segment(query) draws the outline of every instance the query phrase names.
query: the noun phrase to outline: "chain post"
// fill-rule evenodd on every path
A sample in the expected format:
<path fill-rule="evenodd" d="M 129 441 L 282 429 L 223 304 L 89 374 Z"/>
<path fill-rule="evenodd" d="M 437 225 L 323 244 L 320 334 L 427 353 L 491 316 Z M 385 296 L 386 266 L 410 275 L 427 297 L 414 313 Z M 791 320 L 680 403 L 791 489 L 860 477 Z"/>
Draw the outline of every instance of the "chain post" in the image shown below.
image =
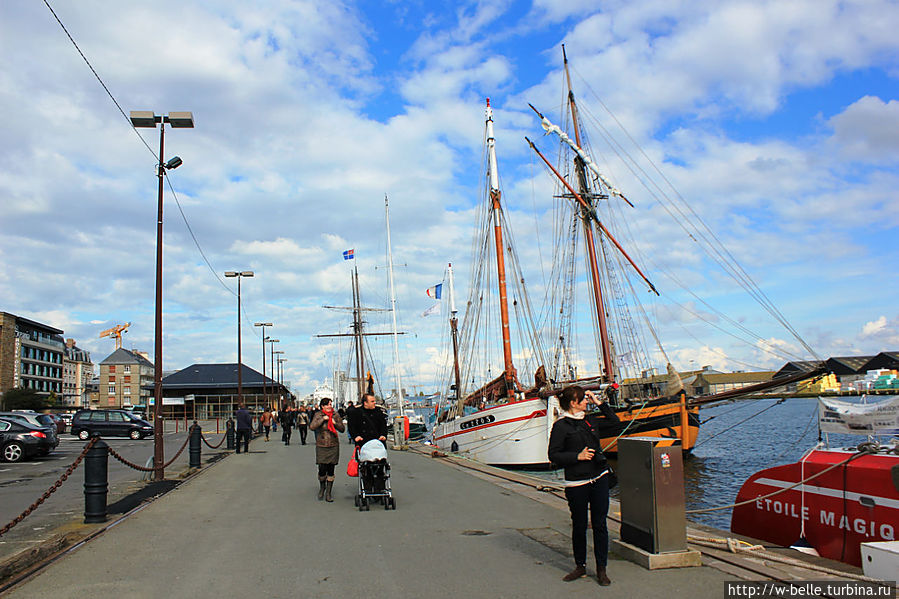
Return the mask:
<path fill-rule="evenodd" d="M 229 418 L 226 424 L 226 440 L 227 438 L 226 447 L 227 450 L 235 450 L 235 424 L 233 419 Z"/>
<path fill-rule="evenodd" d="M 97 438 L 95 442 L 85 455 L 84 485 L 85 508 L 84 513 L 84 523 L 99 523 L 107 521 L 108 465 L 109 446 L 98 435 L 94 434 Z"/>
<path fill-rule="evenodd" d="M 202 434 L 200 426 L 195 419 L 190 429 L 189 456 L 189 467 L 193 469 L 197 469 L 201 467 L 201 436 Z"/>

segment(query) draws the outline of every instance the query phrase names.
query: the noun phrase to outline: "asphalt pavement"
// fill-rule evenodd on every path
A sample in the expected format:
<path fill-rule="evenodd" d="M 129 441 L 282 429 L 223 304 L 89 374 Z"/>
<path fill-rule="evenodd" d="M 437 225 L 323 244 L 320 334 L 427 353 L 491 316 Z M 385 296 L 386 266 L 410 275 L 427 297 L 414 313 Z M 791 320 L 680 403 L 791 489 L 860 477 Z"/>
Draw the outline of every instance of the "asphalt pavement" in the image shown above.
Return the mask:
<path fill-rule="evenodd" d="M 16 463 L 0 462 L 0 526 L 6 525 L 31 505 L 53 485 L 80 454 L 87 443 L 69 434 L 61 434 L 59 446 L 49 455 Z M 0 538 L 0 561 L 28 548 L 38 545 L 59 532 L 60 527 L 82 522 L 84 509 L 83 462 L 66 481 L 31 514 Z M 123 498 L 142 491 L 147 485 L 143 473 L 128 467 L 110 457 L 108 464 L 109 493 L 107 502 L 113 514 L 131 508 L 128 502 L 116 505 Z M 111 448 L 133 463 L 144 466 L 153 454 L 153 437 L 140 440 L 111 437 L 104 439 Z M 188 438 L 182 427 L 181 432 L 164 434 L 166 460 L 171 459 Z M 189 455 L 186 449 L 166 471 L 167 477 L 175 477 L 188 468 Z M 204 462 L 217 454 L 204 445 L 202 449 Z M 222 437 L 212 431 L 204 435 L 213 445 Z"/>
<path fill-rule="evenodd" d="M 608 568 L 613 585 L 602 589 L 592 577 L 566 583 L 560 579 L 572 566 L 567 511 L 418 453 L 390 451 L 396 511 L 388 511 L 377 505 L 367 512 L 356 510 L 353 500 L 358 480 L 344 475 L 349 446 L 343 444 L 333 504 L 316 500 L 318 487 L 313 446 L 283 445 L 275 433 L 271 442 L 255 439 L 248 454 L 230 455 L 57 561 L 9 592 L 9 598 L 120 597 L 450 597 L 544 597 L 548 594 L 563 594 L 567 597 L 655 597 L 664 595 L 721 598 L 726 574 L 708 567 L 647 571 L 612 554 Z M 591 558 L 587 572 L 594 574 Z"/>

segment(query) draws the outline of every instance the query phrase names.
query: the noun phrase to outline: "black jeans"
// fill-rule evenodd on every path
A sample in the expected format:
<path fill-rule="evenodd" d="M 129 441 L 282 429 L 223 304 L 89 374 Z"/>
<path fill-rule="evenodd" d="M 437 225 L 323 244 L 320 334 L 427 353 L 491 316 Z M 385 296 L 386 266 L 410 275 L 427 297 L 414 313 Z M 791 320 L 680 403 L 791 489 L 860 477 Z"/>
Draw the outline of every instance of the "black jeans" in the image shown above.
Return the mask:
<path fill-rule="evenodd" d="M 306 444 L 307 432 L 307 426 L 305 425 L 298 425 L 297 428 L 299 432 L 300 436 L 301 444 L 305 445 Z"/>
<path fill-rule="evenodd" d="M 594 482 L 578 486 L 565 488 L 565 494 L 568 501 L 573 526 L 572 537 L 574 557 L 577 565 L 586 566 L 586 538 L 588 507 L 592 524 L 593 534 L 594 551 L 597 568 L 606 567 L 607 562 L 609 539 L 606 519 L 609 505 L 609 490 L 608 485 L 609 473 Z"/>
<path fill-rule="evenodd" d="M 285 444 L 289 444 L 291 437 L 291 426 L 282 426 L 282 440 Z"/>
<path fill-rule="evenodd" d="M 240 454 L 241 439 L 244 443 L 244 452 L 247 453 L 249 452 L 249 443 L 251 435 L 251 429 L 237 429 L 237 434 L 236 453 Z"/>
<path fill-rule="evenodd" d="M 335 475 L 335 464 L 318 464 L 318 474 L 319 478 L 332 477 L 332 479 Z"/>

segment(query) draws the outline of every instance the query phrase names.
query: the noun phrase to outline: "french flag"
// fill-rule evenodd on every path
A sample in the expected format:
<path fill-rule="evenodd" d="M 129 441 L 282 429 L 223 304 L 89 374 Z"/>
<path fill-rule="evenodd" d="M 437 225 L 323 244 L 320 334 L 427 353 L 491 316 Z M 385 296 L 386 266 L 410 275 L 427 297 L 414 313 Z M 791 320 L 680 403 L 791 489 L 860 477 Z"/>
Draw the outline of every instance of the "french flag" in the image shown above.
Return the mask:
<path fill-rule="evenodd" d="M 442 283 L 441 283 L 427 289 L 426 292 L 427 296 L 435 299 L 440 300 L 442 295 Z"/>
<path fill-rule="evenodd" d="M 344 260 L 350 260 L 354 259 L 354 249 L 348 249 L 343 252 L 343 256 Z"/>

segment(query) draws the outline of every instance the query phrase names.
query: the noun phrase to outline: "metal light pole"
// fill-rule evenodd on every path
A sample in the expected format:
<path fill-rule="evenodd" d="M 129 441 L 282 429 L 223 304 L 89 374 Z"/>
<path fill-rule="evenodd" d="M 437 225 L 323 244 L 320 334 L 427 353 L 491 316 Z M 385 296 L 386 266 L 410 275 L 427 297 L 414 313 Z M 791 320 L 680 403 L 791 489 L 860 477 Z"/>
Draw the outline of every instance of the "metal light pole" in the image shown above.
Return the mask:
<path fill-rule="evenodd" d="M 279 385 L 283 393 L 284 387 L 283 382 L 282 363 L 287 361 L 287 358 L 280 358 L 279 356 L 278 363 L 278 369 Z M 289 404 L 289 401 L 285 400 L 285 404 Z"/>
<path fill-rule="evenodd" d="M 160 145 L 157 169 L 158 185 L 158 197 L 156 255 L 155 319 L 154 378 L 154 478 L 158 481 L 164 479 L 164 447 L 162 413 L 162 271 L 163 246 L 163 191 L 165 171 L 175 169 L 183 163 L 179 156 L 175 156 L 167 162 L 164 161 L 164 129 L 166 122 L 173 128 L 194 128 L 192 112 L 171 112 L 167 115 L 157 115 L 152 111 L 130 111 L 130 119 L 133 127 L 156 128 L 157 122 L 160 126 Z"/>
<path fill-rule="evenodd" d="M 269 338 L 268 342 L 271 346 L 271 352 L 272 356 L 271 357 L 272 377 L 269 379 L 272 380 L 272 389 L 274 393 L 275 385 L 274 369 L 275 371 L 274 344 L 279 343 L 279 339 L 273 339 Z M 264 376 L 267 376 L 267 373 L 263 372 Z"/>
<path fill-rule="evenodd" d="M 281 403 L 280 399 L 281 395 L 280 376 L 280 355 L 286 353 L 281 350 L 272 350 L 272 377 L 278 385 L 278 389 L 276 399 L 279 412 L 281 409 Z M 275 360 L 275 354 L 279 355 L 277 364 Z"/>
<path fill-rule="evenodd" d="M 238 366 L 237 370 L 238 377 L 238 405 L 243 404 L 242 393 L 242 366 L 241 343 L 241 279 L 245 277 L 254 277 L 254 271 L 225 271 L 224 276 L 230 278 L 237 278 L 238 288 L 237 296 L 238 302 L 237 317 L 238 315 L 237 326 Z"/>
<path fill-rule="evenodd" d="M 263 398 L 263 403 L 265 400 L 265 389 L 266 391 L 265 374 L 266 365 L 265 356 L 265 343 L 266 339 L 265 332 L 265 328 L 267 325 L 269 327 L 274 326 L 270 323 L 258 322 L 253 325 L 262 328 L 262 356 L 263 392 L 262 390 Z"/>

